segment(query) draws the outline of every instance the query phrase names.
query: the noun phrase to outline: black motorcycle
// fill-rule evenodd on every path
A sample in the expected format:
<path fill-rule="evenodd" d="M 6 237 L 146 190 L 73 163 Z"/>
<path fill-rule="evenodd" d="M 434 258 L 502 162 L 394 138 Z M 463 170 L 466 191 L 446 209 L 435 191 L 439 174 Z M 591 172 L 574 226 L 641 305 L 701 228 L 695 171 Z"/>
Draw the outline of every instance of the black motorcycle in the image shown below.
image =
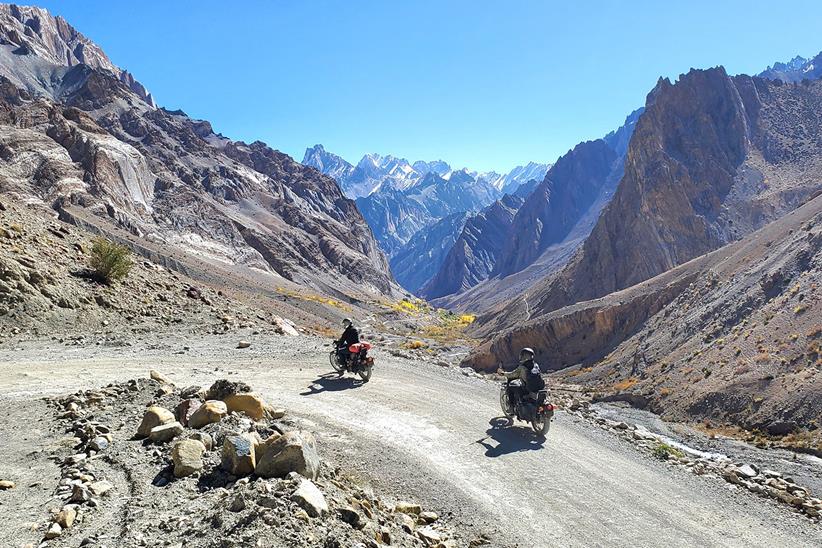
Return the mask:
<path fill-rule="evenodd" d="M 374 359 L 368 355 L 368 351 L 372 349 L 372 345 L 368 343 L 362 342 L 353 344 L 348 347 L 348 359 L 344 362 L 341 356 L 341 351 L 344 347 L 339 346 L 338 342 L 334 340 L 334 345 L 335 349 L 330 352 L 329 357 L 330 363 L 333 369 L 341 375 L 348 371 L 360 376 L 364 382 L 368 382 L 371 377 L 374 364 Z"/>
<path fill-rule="evenodd" d="M 503 414 L 507 419 L 511 420 L 515 417 L 520 420 L 530 423 L 535 433 L 545 435 L 549 429 L 556 407 L 547 401 L 548 395 L 547 390 L 541 390 L 537 393 L 536 400 L 530 397 L 516 398 L 512 401 L 510 388 L 521 386 L 521 381 L 517 380 L 512 381 L 508 380 L 501 385 L 500 402 Z"/>

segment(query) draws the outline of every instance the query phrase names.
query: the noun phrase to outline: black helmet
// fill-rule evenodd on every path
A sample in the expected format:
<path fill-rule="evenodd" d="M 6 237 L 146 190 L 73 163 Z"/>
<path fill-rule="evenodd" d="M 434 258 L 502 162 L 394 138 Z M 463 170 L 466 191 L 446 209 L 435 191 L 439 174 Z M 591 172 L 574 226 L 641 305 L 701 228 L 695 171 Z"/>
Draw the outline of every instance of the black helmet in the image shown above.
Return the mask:
<path fill-rule="evenodd" d="M 347 327 L 353 324 L 352 320 L 349 318 L 344 318 L 342 321 L 343 326 L 346 327 Z"/>
<path fill-rule="evenodd" d="M 519 361 L 522 363 L 529 360 L 534 358 L 535 354 L 534 350 L 532 348 L 526 347 L 522 348 L 519 354 Z"/>

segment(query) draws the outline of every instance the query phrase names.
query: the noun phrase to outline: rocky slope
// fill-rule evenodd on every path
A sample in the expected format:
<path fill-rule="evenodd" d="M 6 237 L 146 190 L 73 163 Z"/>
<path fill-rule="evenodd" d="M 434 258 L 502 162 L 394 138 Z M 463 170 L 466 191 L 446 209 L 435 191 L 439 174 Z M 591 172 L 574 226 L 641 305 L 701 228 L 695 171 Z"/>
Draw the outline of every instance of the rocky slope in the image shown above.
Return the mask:
<path fill-rule="evenodd" d="M 181 112 L 154 108 L 112 73 L 82 64 L 66 67 L 39 56 L 36 50 L 21 55 L 13 44 L 0 45 L 0 63 L 4 72 L 26 80 L 41 75 L 26 87 L 0 75 L 0 147 L 2 151 L 0 199 L 13 203 L 43 206 L 64 220 L 130 244 L 134 249 L 176 269 L 208 278 L 219 272 L 227 285 L 247 286 L 272 296 L 278 286 L 298 286 L 347 299 L 389 294 L 398 289 L 371 232 L 352 201 L 345 198 L 334 180 L 259 142 L 249 144 L 232 141 L 214 132 L 208 122 L 193 120 Z"/>
<path fill-rule="evenodd" d="M 10 4 L 0 4 L 0 42 L 13 54 L 21 57 L 34 56 L 60 66 L 72 67 L 83 64 L 95 69 L 112 74 L 149 105 L 154 106 L 153 98 L 146 88 L 127 71 L 116 66 L 98 46 L 75 29 L 61 17 L 52 17 L 46 9 Z M 0 68 L 4 75 L 15 83 L 31 92 L 39 91 L 40 85 L 49 85 L 44 82 L 39 82 L 26 73 L 28 68 L 24 61 L 10 66 L 4 62 Z"/>
<path fill-rule="evenodd" d="M 822 164 L 822 142 L 819 131 L 822 82 L 787 84 L 745 76 L 729 77 L 722 68 L 692 71 L 673 84 L 663 79 L 651 93 L 645 111 L 638 121 L 627 155 L 624 176 L 615 195 L 577 256 L 563 271 L 540 286 L 530 308 L 532 315 L 545 313 L 571 303 L 598 297 L 637 283 L 708 252 L 758 228 L 795 208 L 822 186 L 819 175 Z"/>
<path fill-rule="evenodd" d="M 486 342 L 466 359 L 465 364 L 487 371 L 511 360 L 521 346 L 535 346 L 539 361 L 547 370 L 557 370 L 559 378 L 592 387 L 602 398 L 624 400 L 676 420 L 704 419 L 782 435 L 804 430 L 820 442 L 818 419 L 822 406 L 822 306 L 819 288 L 822 278 L 822 195 L 800 208 L 744 238 L 637 285 L 601 298 L 570 305 L 529 321 Z"/>
<path fill-rule="evenodd" d="M 489 276 L 504 248 L 505 238 L 518 209 L 523 205 L 523 198 L 507 194 L 479 213 L 463 221 L 463 226 L 458 237 L 430 279 L 420 290 L 420 295 L 428 299 L 433 299 L 462 291 L 475 285 Z"/>
<path fill-rule="evenodd" d="M 450 254 L 455 242 L 460 235 L 464 224 L 469 214 L 465 212 L 459 212 L 448 216 L 420 230 L 390 258 L 390 266 L 393 274 L 402 287 L 415 294 L 421 294 L 420 289 L 427 284 L 438 271 L 443 263 Z"/>

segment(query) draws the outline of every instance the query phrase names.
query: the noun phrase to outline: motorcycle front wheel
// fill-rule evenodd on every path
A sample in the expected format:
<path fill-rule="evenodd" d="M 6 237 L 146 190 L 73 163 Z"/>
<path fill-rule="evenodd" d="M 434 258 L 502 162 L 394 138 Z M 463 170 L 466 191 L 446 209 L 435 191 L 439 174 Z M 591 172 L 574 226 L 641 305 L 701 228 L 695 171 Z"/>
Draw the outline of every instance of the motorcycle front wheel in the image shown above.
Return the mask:
<path fill-rule="evenodd" d="M 371 366 L 367 366 L 363 368 L 358 372 L 358 373 L 361 378 L 363 382 L 367 382 L 370 380 L 372 373 L 372 368 Z"/>
<path fill-rule="evenodd" d="M 340 364 L 337 353 L 336 351 L 331 351 L 329 355 L 329 360 L 332 367 L 335 371 L 339 373 L 343 372 L 343 368 L 342 364 Z"/>
<path fill-rule="evenodd" d="M 535 433 L 539 435 L 544 436 L 548 431 L 550 427 L 550 417 L 540 412 L 531 422 L 532 427 Z"/>
<path fill-rule="evenodd" d="M 512 419 L 514 415 L 514 411 L 509 398 L 507 390 L 503 387 L 500 392 L 500 401 L 501 409 L 506 419 Z"/>

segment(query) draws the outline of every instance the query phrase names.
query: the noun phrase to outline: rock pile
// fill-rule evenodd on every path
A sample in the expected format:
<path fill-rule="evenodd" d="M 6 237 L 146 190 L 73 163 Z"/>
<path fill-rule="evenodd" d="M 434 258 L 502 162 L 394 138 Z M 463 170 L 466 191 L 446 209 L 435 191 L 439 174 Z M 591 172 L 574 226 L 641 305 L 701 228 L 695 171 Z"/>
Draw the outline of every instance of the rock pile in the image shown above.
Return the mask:
<path fill-rule="evenodd" d="M 808 489 L 796 484 L 793 479 L 773 470 L 761 470 L 753 464 L 731 461 L 728 457 L 722 458 L 704 457 L 691 454 L 669 445 L 664 438 L 641 427 L 603 417 L 590 407 L 590 400 L 583 396 L 571 396 L 566 394 L 554 396 L 557 403 L 568 412 L 587 420 L 603 429 L 610 431 L 633 444 L 643 452 L 690 471 L 695 474 L 717 477 L 754 493 L 788 504 L 812 519 L 819 520 L 822 515 L 822 499 L 812 496 Z"/>
<path fill-rule="evenodd" d="M 63 477 L 55 493 L 62 501 L 43 528 L 43 543 L 59 539 L 60 545 L 196 546 L 217 545 L 229 547 L 268 545 L 349 547 L 416 546 L 450 548 L 463 544 L 435 512 L 427 511 L 416 503 L 388 501 L 321 458 L 316 437 L 242 383 L 219 380 L 206 389 L 198 386 L 179 389 L 159 372 L 153 372 L 150 379 L 140 379 L 51 400 L 59 423 L 72 435 L 59 459 Z M 106 527 L 105 523 L 117 523 L 117 528 Z"/>

